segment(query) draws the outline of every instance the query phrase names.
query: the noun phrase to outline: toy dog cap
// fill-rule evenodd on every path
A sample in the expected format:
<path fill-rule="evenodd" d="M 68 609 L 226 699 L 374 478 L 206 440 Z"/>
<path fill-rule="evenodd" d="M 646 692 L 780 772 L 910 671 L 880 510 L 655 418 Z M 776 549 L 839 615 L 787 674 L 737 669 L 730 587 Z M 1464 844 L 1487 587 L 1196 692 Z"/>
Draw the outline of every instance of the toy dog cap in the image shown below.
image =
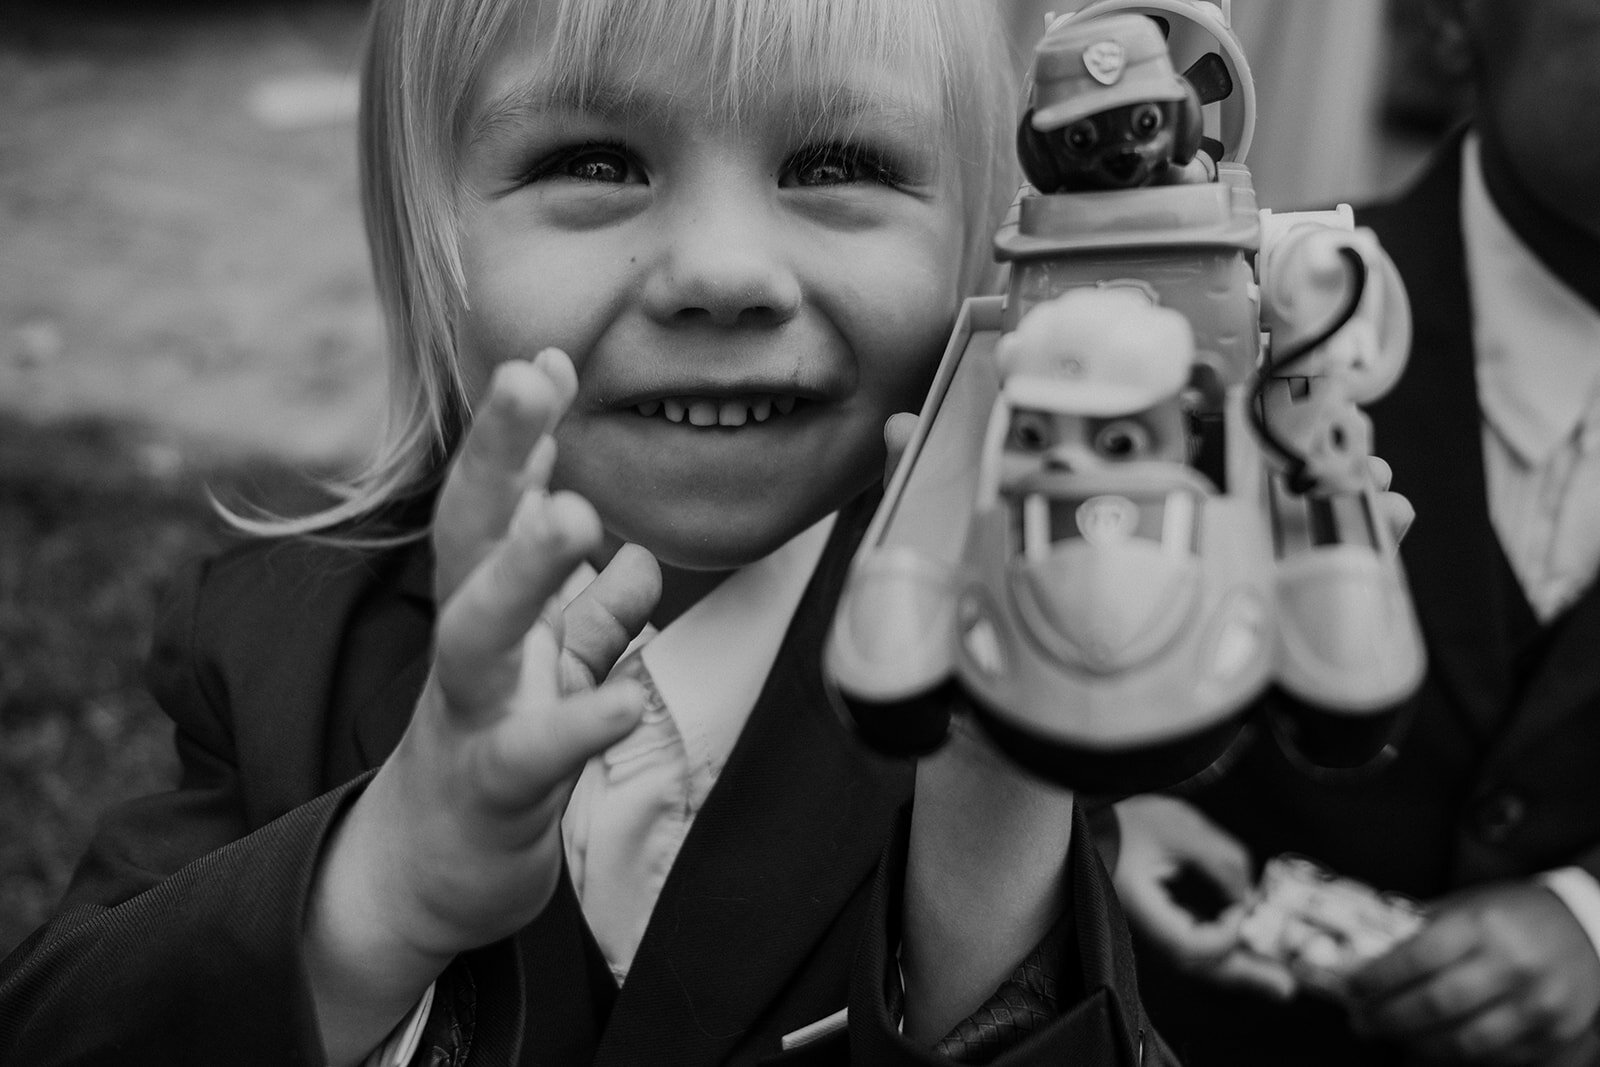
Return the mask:
<path fill-rule="evenodd" d="M 1176 310 L 1155 306 L 1143 293 L 1122 289 L 1077 289 L 1031 308 L 1012 333 L 1001 339 L 998 355 L 1003 373 L 1003 393 L 1014 406 L 1087 416 L 1113 416 L 1140 412 L 1177 395 L 1188 383 L 1195 356 L 1193 333 L 1187 318 Z"/>
<path fill-rule="evenodd" d="M 1144 101 L 1165 102 L 1183 100 L 1188 90 L 1172 63 L 1164 37 L 1154 19 L 1138 14 L 1120 14 L 1069 22 L 1043 39 L 1035 50 L 1032 93 L 1033 127 L 1044 133 L 1099 112 Z"/>

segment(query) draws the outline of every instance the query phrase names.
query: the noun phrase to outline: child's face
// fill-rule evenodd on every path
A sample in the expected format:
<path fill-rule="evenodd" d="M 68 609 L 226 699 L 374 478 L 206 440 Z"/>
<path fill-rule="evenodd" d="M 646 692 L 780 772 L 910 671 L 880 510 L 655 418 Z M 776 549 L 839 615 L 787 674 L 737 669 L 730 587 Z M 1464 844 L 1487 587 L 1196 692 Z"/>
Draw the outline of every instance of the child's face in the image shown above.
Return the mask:
<path fill-rule="evenodd" d="M 624 100 L 617 85 L 601 85 L 585 108 L 538 93 L 522 105 L 500 106 L 546 70 L 537 18 L 528 18 L 490 63 L 477 107 L 480 130 L 467 141 L 463 168 L 472 197 L 464 210 L 463 249 L 469 305 L 457 329 L 464 364 L 479 382 L 488 366 L 554 345 L 568 352 L 579 370 L 580 393 L 560 428 L 557 482 L 590 498 L 614 537 L 642 543 L 670 565 L 720 569 L 758 558 L 859 492 L 883 472 L 882 425 L 890 413 L 917 408 L 956 310 L 964 234 L 953 152 L 940 134 L 939 91 L 908 74 L 862 68 L 837 86 L 802 85 L 778 72 L 774 86 L 738 124 L 712 111 L 706 87 L 689 64 L 645 56 Z"/>

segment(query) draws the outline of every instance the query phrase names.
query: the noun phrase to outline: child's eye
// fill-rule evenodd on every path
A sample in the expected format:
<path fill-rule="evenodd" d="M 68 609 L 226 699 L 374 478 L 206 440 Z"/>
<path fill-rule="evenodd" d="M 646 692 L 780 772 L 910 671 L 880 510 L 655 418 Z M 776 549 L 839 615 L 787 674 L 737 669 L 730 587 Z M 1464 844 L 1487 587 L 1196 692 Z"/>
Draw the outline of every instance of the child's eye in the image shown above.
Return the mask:
<path fill-rule="evenodd" d="M 904 185 L 905 179 L 899 168 L 882 154 L 866 146 L 855 144 L 823 144 L 808 146 L 793 154 L 785 164 L 780 180 L 780 185 L 796 187 L 821 187 L 865 182 L 893 186 Z"/>
<path fill-rule="evenodd" d="M 642 168 L 632 155 L 623 146 L 607 143 L 590 143 L 561 149 L 544 156 L 523 174 L 524 183 L 562 179 L 606 184 L 649 183 Z"/>

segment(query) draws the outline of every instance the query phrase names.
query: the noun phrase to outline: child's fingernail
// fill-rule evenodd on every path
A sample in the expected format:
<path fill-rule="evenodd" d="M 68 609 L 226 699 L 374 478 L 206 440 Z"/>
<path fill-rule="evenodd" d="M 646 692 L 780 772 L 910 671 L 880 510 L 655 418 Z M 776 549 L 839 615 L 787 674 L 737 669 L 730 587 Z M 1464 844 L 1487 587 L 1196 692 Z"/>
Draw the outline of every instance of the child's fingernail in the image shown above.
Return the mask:
<path fill-rule="evenodd" d="M 569 399 L 576 391 L 576 373 L 571 360 L 564 351 L 555 347 L 547 347 L 538 351 L 533 360 L 533 366 L 555 385 L 565 398 Z"/>
<path fill-rule="evenodd" d="M 511 522 L 511 535 L 544 545 L 547 550 L 558 552 L 588 552 L 601 536 L 599 521 L 591 506 L 574 494 L 564 492 L 550 493 L 531 488 L 525 491 Z"/>
<path fill-rule="evenodd" d="M 557 348 L 548 347 L 540 350 L 531 361 L 532 366 L 548 378 L 554 380 L 559 372 L 558 364 L 563 354 Z"/>
<path fill-rule="evenodd" d="M 517 412 L 522 404 L 522 398 L 526 393 L 526 386 L 519 388 L 518 383 L 527 379 L 531 368 L 524 360 L 512 359 L 501 362 L 495 367 L 492 375 L 489 402 L 491 409 L 508 415 Z"/>

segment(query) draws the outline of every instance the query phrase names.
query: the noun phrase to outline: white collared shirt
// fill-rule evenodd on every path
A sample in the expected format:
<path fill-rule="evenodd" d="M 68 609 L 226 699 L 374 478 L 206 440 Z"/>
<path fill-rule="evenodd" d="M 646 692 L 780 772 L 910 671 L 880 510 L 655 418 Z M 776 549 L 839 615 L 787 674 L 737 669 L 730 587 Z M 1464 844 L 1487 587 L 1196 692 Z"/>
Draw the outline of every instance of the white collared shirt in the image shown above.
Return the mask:
<path fill-rule="evenodd" d="M 1519 239 L 1492 202 L 1482 175 L 1478 139 L 1469 135 L 1463 154 L 1461 218 L 1472 307 L 1478 394 L 1484 417 L 1482 440 L 1491 523 L 1521 587 L 1541 623 L 1548 623 L 1584 594 L 1600 568 L 1600 313 L 1556 276 Z M 1568 906 L 1600 955 L 1600 883 L 1582 868 L 1569 867 L 1543 873 L 1538 879 Z"/>
<path fill-rule="evenodd" d="M 1493 205 L 1483 179 L 1475 138 L 1470 138 L 1463 156 L 1462 204 L 1463 234 L 1472 302 L 1478 394 L 1484 415 L 1483 446 L 1491 521 L 1517 578 L 1540 622 L 1549 622 L 1584 593 L 1600 568 L 1600 312 L 1550 272 L 1520 240 Z"/>

